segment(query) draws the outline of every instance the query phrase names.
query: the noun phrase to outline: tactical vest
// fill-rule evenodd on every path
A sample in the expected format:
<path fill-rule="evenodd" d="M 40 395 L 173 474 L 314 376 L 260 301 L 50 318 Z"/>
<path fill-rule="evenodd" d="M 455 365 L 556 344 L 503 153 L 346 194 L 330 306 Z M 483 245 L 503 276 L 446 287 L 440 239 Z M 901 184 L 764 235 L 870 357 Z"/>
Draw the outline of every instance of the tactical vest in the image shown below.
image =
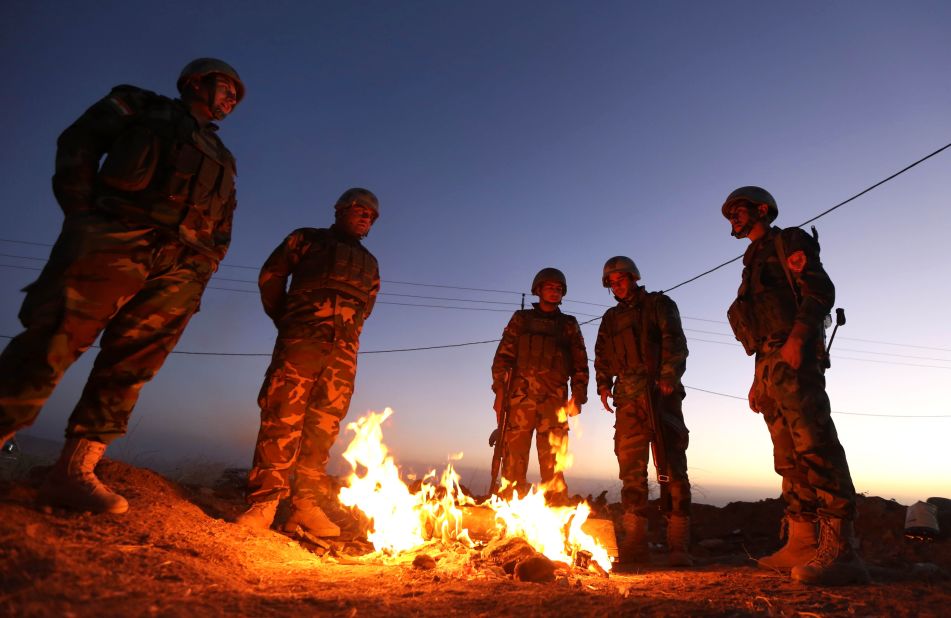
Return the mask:
<path fill-rule="evenodd" d="M 564 376 L 561 380 L 568 380 L 571 363 L 570 341 L 567 330 L 571 319 L 560 312 L 545 316 L 534 310 L 526 310 L 517 342 L 517 357 L 516 366 L 521 373 L 528 372 L 555 371 Z"/>
<path fill-rule="evenodd" d="M 234 158 L 209 127 L 201 130 L 182 103 L 145 91 L 127 88 L 116 94 L 136 103 L 135 115 L 131 123 L 111 146 L 97 176 L 97 204 L 105 210 L 138 218 L 179 232 L 182 240 L 200 250 L 219 251 L 218 245 L 228 240 L 215 238 L 214 233 L 217 227 L 232 215 L 236 170 Z"/>
<path fill-rule="evenodd" d="M 364 304 L 368 303 L 378 272 L 378 266 L 376 258 L 359 243 L 351 244 L 337 239 L 333 232 L 325 229 L 317 238 L 318 249 L 309 251 L 294 271 L 288 295 L 322 289 L 331 289 L 355 298 Z"/>
<path fill-rule="evenodd" d="M 793 287 L 787 279 L 776 245 L 779 232 L 760 240 L 760 244 L 743 271 L 741 285 L 736 299 L 728 312 L 728 316 L 735 335 L 750 355 L 760 350 L 770 341 L 782 343 L 793 327 L 799 302 Z"/>
<path fill-rule="evenodd" d="M 637 307 L 619 306 L 610 314 L 611 318 L 606 324 L 606 351 L 609 363 L 615 370 L 618 375 L 631 372 L 645 373 L 649 370 L 656 371 L 659 359 L 659 347 L 660 333 L 656 320 L 650 317 L 656 314 L 655 299 L 656 293 L 647 293 Z M 651 362 L 651 367 L 647 366 L 647 361 Z"/>

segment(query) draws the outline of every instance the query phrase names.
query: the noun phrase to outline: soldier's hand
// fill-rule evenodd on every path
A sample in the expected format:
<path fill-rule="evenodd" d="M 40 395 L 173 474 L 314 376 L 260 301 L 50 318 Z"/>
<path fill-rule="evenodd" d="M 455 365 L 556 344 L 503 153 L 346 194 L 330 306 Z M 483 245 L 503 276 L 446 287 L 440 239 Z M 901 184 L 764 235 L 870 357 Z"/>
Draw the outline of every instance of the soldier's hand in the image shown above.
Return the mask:
<path fill-rule="evenodd" d="M 500 431 L 497 427 L 490 435 L 489 438 L 488 443 L 490 447 L 495 447 L 497 442 Z"/>
<path fill-rule="evenodd" d="M 794 369 L 799 369 L 802 362 L 802 352 L 803 344 L 802 340 L 791 335 L 786 341 L 780 349 L 780 358 Z"/>
<path fill-rule="evenodd" d="M 601 401 L 604 409 L 610 413 L 614 414 L 614 409 L 612 409 L 607 400 L 610 395 L 610 391 L 606 390 L 601 391 L 600 394 Z"/>
<path fill-rule="evenodd" d="M 749 405 L 751 410 L 756 413 L 760 412 L 756 399 L 755 395 L 756 383 L 754 382 L 750 389 L 748 396 Z"/>
<path fill-rule="evenodd" d="M 674 392 L 675 386 L 674 382 L 667 378 L 662 378 L 657 381 L 657 386 L 661 393 L 665 396 L 670 396 Z"/>

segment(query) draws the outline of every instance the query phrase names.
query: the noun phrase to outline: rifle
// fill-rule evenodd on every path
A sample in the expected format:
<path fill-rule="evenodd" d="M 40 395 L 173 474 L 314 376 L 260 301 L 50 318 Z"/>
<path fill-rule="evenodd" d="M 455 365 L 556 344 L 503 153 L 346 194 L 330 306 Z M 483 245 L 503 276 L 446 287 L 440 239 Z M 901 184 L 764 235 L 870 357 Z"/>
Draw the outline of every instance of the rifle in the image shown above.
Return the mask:
<path fill-rule="evenodd" d="M 489 439 L 489 443 L 494 449 L 491 467 L 490 496 L 496 494 L 499 488 L 501 467 L 504 459 L 505 451 L 505 440 L 506 430 L 510 409 L 511 388 L 514 381 L 515 366 L 513 362 L 507 381 L 502 403 L 502 408 L 498 426 L 492 433 Z"/>
<path fill-rule="evenodd" d="M 648 370 L 648 389 L 647 396 L 649 424 L 653 435 L 650 444 L 651 451 L 656 473 L 657 481 L 660 485 L 666 484 L 669 480 L 666 446 L 663 424 L 663 407 L 657 400 L 658 387 L 657 380 L 658 369 L 656 364 L 658 360 L 648 344 L 647 319 L 646 315 L 647 307 L 645 306 L 641 319 L 641 348 L 643 352 L 643 357 Z M 653 310 L 656 312 L 656 305 Z"/>

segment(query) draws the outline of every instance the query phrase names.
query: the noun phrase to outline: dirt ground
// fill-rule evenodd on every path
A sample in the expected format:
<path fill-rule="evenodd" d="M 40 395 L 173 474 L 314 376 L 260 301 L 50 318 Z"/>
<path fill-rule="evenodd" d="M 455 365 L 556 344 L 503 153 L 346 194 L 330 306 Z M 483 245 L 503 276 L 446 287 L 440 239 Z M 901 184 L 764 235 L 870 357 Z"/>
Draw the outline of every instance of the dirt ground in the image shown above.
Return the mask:
<path fill-rule="evenodd" d="M 319 556 L 278 532 L 250 532 L 228 522 L 242 509 L 239 483 L 228 477 L 213 487 L 178 485 L 151 471 L 107 460 L 98 469 L 99 476 L 129 499 L 132 509 L 125 515 L 94 515 L 44 510 L 33 504 L 42 470 L 0 483 L 0 615 L 5 616 L 376 616 L 588 616 L 948 616 L 951 611 L 951 543 L 946 537 L 922 544 L 903 540 L 905 506 L 879 498 L 861 497 L 857 533 L 874 582 L 870 585 L 822 589 L 797 585 L 781 574 L 758 570 L 748 560 L 778 546 L 776 530 L 782 507 L 778 500 L 731 504 L 722 508 L 694 505 L 692 552 L 699 566 L 689 569 L 665 569 L 660 547 L 654 557 L 658 565 L 605 577 L 560 570 L 554 583 L 519 583 L 475 552 L 429 548 L 427 553 L 437 559 L 435 569 L 425 570 L 412 566 L 413 555 L 388 560 L 360 558 L 351 546 Z M 599 504 L 603 516 L 616 511 L 617 505 Z M 948 513 L 942 513 L 943 530 L 951 528 Z"/>

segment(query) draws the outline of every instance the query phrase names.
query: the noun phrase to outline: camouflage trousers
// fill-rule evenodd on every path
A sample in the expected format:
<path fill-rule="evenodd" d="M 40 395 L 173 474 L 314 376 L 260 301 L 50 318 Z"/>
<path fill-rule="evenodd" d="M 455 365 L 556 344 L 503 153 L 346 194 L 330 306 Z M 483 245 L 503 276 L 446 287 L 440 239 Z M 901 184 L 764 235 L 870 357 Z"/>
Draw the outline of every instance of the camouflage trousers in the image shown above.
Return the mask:
<path fill-rule="evenodd" d="M 541 482 L 547 485 L 546 494 L 567 496 L 567 487 L 563 472 L 556 470 L 557 453 L 567 454 L 568 432 L 567 420 L 559 420 L 558 410 L 565 405 L 567 399 L 559 397 L 539 398 L 531 394 L 516 393 L 511 397 L 509 414 L 506 428 L 504 458 L 502 466 L 502 477 L 508 480 L 520 494 L 528 491 L 527 473 L 533 433 L 534 433 L 539 464 Z"/>
<path fill-rule="evenodd" d="M 80 399 L 69 420 L 65 436 L 90 439 L 108 443 L 125 434 L 129 418 L 142 386 L 156 374 L 178 341 L 191 316 L 197 311 L 203 291 L 217 264 L 151 227 L 129 224 L 92 213 L 67 216 L 60 235 L 38 280 L 26 288 L 27 294 L 18 316 L 26 330 L 12 339 L 0 356 L 0 434 L 31 425 L 68 367 L 102 335 L 99 352 Z"/>
<path fill-rule="evenodd" d="M 649 495 L 648 484 L 648 469 L 650 445 L 652 437 L 646 386 L 630 391 L 616 387 L 614 400 L 616 412 L 614 444 L 619 466 L 619 477 L 622 482 L 621 501 L 625 510 L 641 514 L 647 512 Z M 665 513 L 690 516 L 691 492 L 687 469 L 686 451 L 690 437 L 683 419 L 682 406 L 683 393 L 676 390 L 671 396 L 657 397 L 655 401 L 663 407 L 665 449 L 669 481 L 661 485 L 661 502 Z"/>
<path fill-rule="evenodd" d="M 319 502 L 328 497 L 329 481 L 325 473 L 330 451 L 338 435 L 340 422 L 347 414 L 353 392 L 357 363 L 357 344 L 350 342 L 331 342 L 279 337 L 258 400 L 261 410 L 261 423 L 249 478 L 247 497 L 249 503 L 277 500 L 291 492 L 295 498 L 312 497 Z"/>
<path fill-rule="evenodd" d="M 817 513 L 852 520 L 855 514 L 855 492 L 844 450 L 839 441 L 831 415 L 830 403 L 825 390 L 825 380 L 816 358 L 805 358 L 798 371 L 781 360 L 778 351 L 757 356 L 754 395 L 757 406 L 762 413 L 772 438 L 775 471 L 782 477 L 782 491 L 788 514 L 799 518 Z"/>

